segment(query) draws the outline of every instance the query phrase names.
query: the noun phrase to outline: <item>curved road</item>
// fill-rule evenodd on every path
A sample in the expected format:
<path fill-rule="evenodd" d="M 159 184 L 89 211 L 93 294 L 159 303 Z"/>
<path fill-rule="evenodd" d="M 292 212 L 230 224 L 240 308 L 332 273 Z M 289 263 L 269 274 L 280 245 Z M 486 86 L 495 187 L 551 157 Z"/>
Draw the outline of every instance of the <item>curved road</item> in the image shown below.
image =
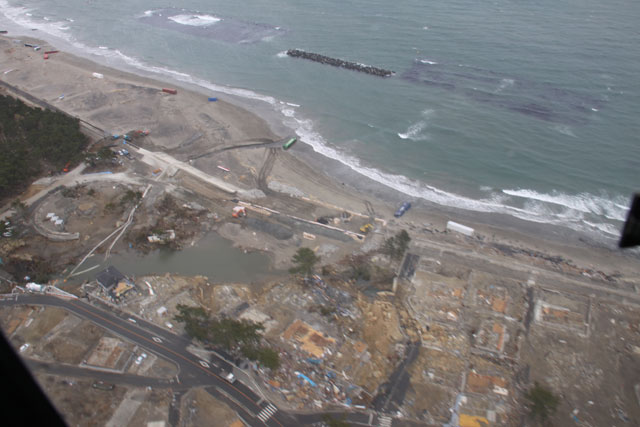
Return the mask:
<path fill-rule="evenodd" d="M 239 381 L 232 384 L 223 379 L 219 374 L 221 370 L 230 371 L 232 367 L 223 359 L 213 356 L 211 360 L 205 361 L 187 351 L 191 341 L 168 331 L 151 323 L 123 312 L 108 312 L 77 299 L 64 299 L 49 295 L 21 294 L 11 298 L 0 300 L 0 306 L 25 305 L 43 305 L 60 307 L 80 317 L 88 320 L 127 340 L 176 364 L 179 371 L 177 380 L 163 380 L 91 370 L 92 376 L 110 382 L 137 385 L 151 385 L 159 387 L 170 387 L 177 390 L 200 386 L 207 386 L 207 391 L 226 402 L 248 423 L 253 426 L 270 426 L 274 427 L 295 426 L 314 423 L 322 421 L 322 413 L 295 414 L 281 411 L 273 404 L 263 399 Z M 74 366 L 28 361 L 27 364 L 37 369 L 46 366 L 53 372 L 57 371 L 64 375 L 87 376 L 86 369 Z M 380 421 L 368 413 L 344 412 L 345 420 L 355 425 L 371 425 L 372 421 Z"/>

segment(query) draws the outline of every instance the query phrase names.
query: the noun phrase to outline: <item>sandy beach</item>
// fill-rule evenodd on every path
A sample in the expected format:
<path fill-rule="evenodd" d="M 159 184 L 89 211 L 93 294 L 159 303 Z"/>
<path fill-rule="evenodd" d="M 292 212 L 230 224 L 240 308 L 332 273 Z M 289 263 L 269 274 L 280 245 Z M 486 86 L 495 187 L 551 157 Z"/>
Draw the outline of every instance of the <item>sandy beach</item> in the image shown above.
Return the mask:
<path fill-rule="evenodd" d="M 302 141 L 289 151 L 280 150 L 281 141 L 293 135 L 240 106 L 240 100 L 206 91 L 180 87 L 174 82 L 163 82 L 102 66 L 85 59 L 62 52 L 55 53 L 43 60 L 43 52 L 56 49 L 43 41 L 2 37 L 0 41 L 0 80 L 100 129 L 106 134 L 121 134 L 137 129 L 150 130 L 150 135 L 145 141 L 144 149 L 152 151 L 161 151 L 211 176 L 216 176 L 249 195 L 259 189 L 266 196 L 253 199 L 256 203 L 278 209 L 292 209 L 311 220 L 337 208 L 374 216 L 387 222 L 387 227 L 379 231 L 386 234 L 406 227 L 416 240 L 445 241 L 481 249 L 497 243 L 563 257 L 578 268 L 594 269 L 610 275 L 617 273 L 627 277 L 637 273 L 638 257 L 598 246 L 576 233 L 542 224 L 535 224 L 496 214 L 483 214 L 447 209 L 419 202 L 401 219 L 393 219 L 393 213 L 404 196 L 316 153 Z M 474 239 L 443 232 L 449 219 L 474 228 L 476 232 Z M 301 196 L 315 201 L 312 208 L 298 203 Z M 25 42 L 41 45 L 39 52 L 24 46 Z M 179 92 L 175 95 L 161 92 L 164 87 L 175 88 Z M 218 96 L 217 102 L 208 102 L 208 96 Z M 283 257 L 277 257 L 277 264 L 283 265 Z M 221 165 L 232 172 L 225 172 L 217 167 Z"/>

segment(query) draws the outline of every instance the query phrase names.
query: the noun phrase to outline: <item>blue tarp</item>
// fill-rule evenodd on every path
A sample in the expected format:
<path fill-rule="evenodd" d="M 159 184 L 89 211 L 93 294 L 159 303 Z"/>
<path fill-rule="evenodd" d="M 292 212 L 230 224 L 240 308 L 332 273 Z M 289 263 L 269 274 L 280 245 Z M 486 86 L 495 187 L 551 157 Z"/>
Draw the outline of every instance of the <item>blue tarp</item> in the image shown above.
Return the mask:
<path fill-rule="evenodd" d="M 296 373 L 297 377 L 300 378 L 304 379 L 307 382 L 313 387 L 316 387 L 316 383 L 314 382 L 305 375 L 301 373 L 297 372 Z"/>

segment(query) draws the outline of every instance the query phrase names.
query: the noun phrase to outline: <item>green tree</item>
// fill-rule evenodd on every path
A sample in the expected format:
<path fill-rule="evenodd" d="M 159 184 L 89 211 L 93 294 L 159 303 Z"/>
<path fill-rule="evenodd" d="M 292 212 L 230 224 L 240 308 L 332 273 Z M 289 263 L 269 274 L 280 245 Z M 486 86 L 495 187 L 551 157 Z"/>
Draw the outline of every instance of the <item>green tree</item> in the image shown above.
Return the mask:
<path fill-rule="evenodd" d="M 350 269 L 349 277 L 354 280 L 360 280 L 369 281 L 371 278 L 371 270 L 368 257 L 365 255 L 356 255 L 350 257 L 348 261 Z"/>
<path fill-rule="evenodd" d="M 0 154 L 0 199 L 5 199 L 21 192 L 31 180 L 46 171 L 60 171 L 69 162 L 73 164 L 82 158 L 81 152 L 88 142 L 88 138 L 80 131 L 79 120 L 62 113 L 30 107 L 17 99 L 6 96 L 0 96 Z"/>
<path fill-rule="evenodd" d="M 330 427 L 348 427 L 351 425 L 346 421 L 344 419 L 344 415 L 340 418 L 336 418 L 333 416 L 329 414 L 324 414 L 322 417 L 323 421 Z"/>
<path fill-rule="evenodd" d="M 525 394 L 525 398 L 530 402 L 530 410 L 529 414 L 531 418 L 535 420 L 537 419 L 543 422 L 547 421 L 549 417 L 556 411 L 559 403 L 559 398 L 550 390 L 541 385 L 535 381 L 535 385 Z"/>
<path fill-rule="evenodd" d="M 411 239 L 409 235 L 406 230 L 401 230 L 396 236 L 396 242 L 397 248 L 400 253 L 400 257 L 402 257 L 408 248 Z"/>
<path fill-rule="evenodd" d="M 393 259 L 397 260 L 401 259 L 408 248 L 411 239 L 409 235 L 406 230 L 402 230 L 394 236 L 393 236 L 385 240 L 382 248 L 382 252 L 388 255 Z"/>
<path fill-rule="evenodd" d="M 263 324 L 251 322 L 247 320 L 236 320 L 225 317 L 217 319 L 212 319 L 202 307 L 194 307 L 178 304 L 176 308 L 178 309 L 178 314 L 174 316 L 174 319 L 185 324 L 185 331 L 193 338 L 195 338 L 205 343 L 217 345 L 231 351 L 236 346 L 255 346 L 261 341 L 261 332 L 264 328 Z"/>
<path fill-rule="evenodd" d="M 260 323 L 256 323 L 245 320 L 236 320 L 225 317 L 214 319 L 201 307 L 193 307 L 177 304 L 178 313 L 173 317 L 176 321 L 184 323 L 186 332 L 189 336 L 206 344 L 218 346 L 228 351 L 234 351 L 238 349 L 246 357 L 251 360 L 256 360 L 264 366 L 274 370 L 278 368 L 280 363 L 279 354 L 274 350 L 260 345 L 264 326 Z"/>
<path fill-rule="evenodd" d="M 125 206 L 131 203 L 131 204 L 135 204 L 139 202 L 142 198 L 142 192 L 138 191 L 134 191 L 129 189 L 122 197 L 120 201 L 120 206 Z"/>
<path fill-rule="evenodd" d="M 11 204 L 12 208 L 17 212 L 15 213 L 21 214 L 25 213 L 27 209 L 27 207 L 21 200 L 17 199 L 15 199 Z"/>
<path fill-rule="evenodd" d="M 202 307 L 190 307 L 179 303 L 176 307 L 178 311 L 178 314 L 174 316 L 174 320 L 185 324 L 185 330 L 189 336 L 203 342 L 207 342 L 209 335 L 209 316 Z"/>
<path fill-rule="evenodd" d="M 248 346 L 255 346 L 261 341 L 261 333 L 265 327 L 260 323 L 255 323 L 244 319 L 240 320 L 236 320 L 225 317 L 218 319 L 213 319 L 209 321 L 209 341 L 226 349 L 231 350 L 237 346 L 243 347 Z"/>
<path fill-rule="evenodd" d="M 315 265 L 319 262 L 321 258 L 314 253 L 312 249 L 306 248 L 299 248 L 293 256 L 291 261 L 296 265 L 288 270 L 290 273 L 295 274 L 299 273 L 305 275 L 305 277 L 312 273 Z"/>
<path fill-rule="evenodd" d="M 280 366 L 280 361 L 278 352 L 270 348 L 266 347 L 261 347 L 247 346 L 242 348 L 242 352 L 244 356 L 251 360 L 257 361 L 264 366 L 270 369 L 275 370 Z"/>
<path fill-rule="evenodd" d="M 103 147 L 99 149 L 100 150 L 96 153 L 96 157 L 103 160 L 110 160 L 115 157 L 115 153 L 108 147 Z"/>

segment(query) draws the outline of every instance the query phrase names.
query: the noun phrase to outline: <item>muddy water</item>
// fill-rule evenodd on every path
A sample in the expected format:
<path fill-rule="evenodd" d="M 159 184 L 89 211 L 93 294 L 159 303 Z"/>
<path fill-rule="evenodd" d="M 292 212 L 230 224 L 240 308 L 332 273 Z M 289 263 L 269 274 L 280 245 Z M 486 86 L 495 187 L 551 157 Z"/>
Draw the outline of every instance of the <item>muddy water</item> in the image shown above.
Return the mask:
<path fill-rule="evenodd" d="M 148 275 L 156 275 L 168 273 L 182 275 L 203 275 L 208 277 L 210 281 L 221 282 L 235 282 L 248 283 L 265 281 L 285 272 L 273 269 L 269 257 L 263 252 L 248 252 L 232 246 L 232 242 L 219 236 L 215 233 L 209 233 L 193 246 L 189 246 L 180 251 L 158 250 L 143 255 L 131 250 L 112 255 L 107 262 L 103 262 L 100 267 L 78 277 L 84 279 L 93 279 L 97 273 L 107 266 L 112 265 L 129 277 Z M 98 260 L 102 261 L 102 256 L 90 258 L 83 267 L 90 268 Z"/>

